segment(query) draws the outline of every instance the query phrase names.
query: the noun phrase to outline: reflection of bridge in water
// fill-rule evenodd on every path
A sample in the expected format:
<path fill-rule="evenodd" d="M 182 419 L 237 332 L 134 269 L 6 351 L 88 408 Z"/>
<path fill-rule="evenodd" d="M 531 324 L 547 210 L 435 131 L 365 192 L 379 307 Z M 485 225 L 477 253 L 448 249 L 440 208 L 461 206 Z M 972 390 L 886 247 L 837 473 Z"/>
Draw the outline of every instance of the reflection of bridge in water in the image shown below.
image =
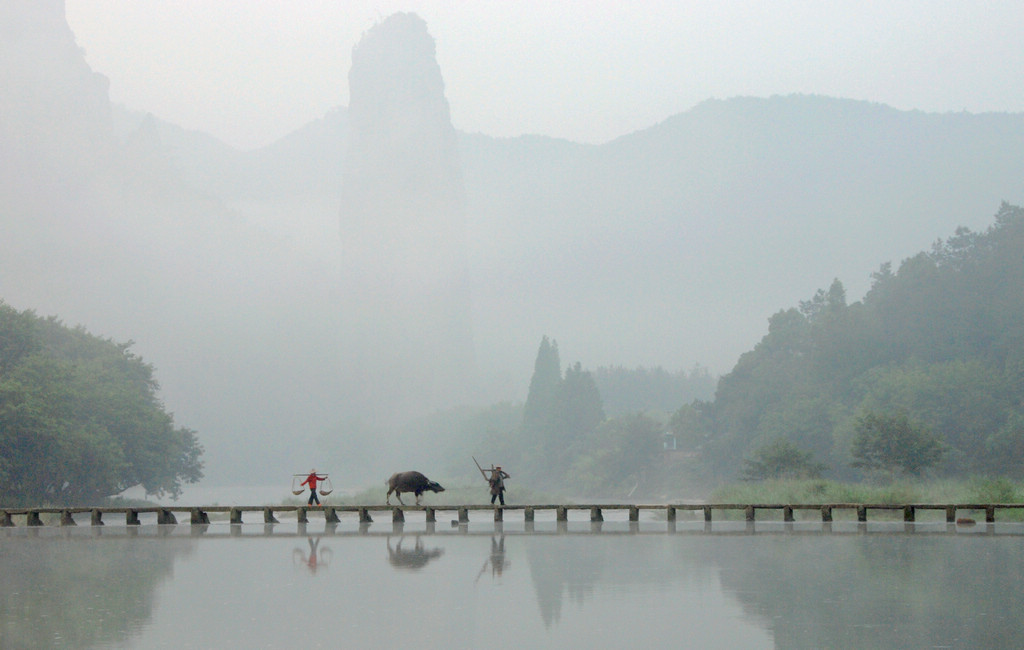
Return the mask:
<path fill-rule="evenodd" d="M 372 514 L 390 512 L 392 524 L 400 525 L 406 521 L 406 513 L 423 513 L 423 520 L 429 525 L 436 524 L 439 513 L 454 513 L 453 525 L 469 524 L 471 512 L 492 513 L 494 524 L 504 523 L 506 513 L 521 514 L 523 523 L 529 528 L 536 521 L 538 513 L 553 515 L 556 523 L 568 523 L 571 513 L 584 516 L 593 524 L 605 522 L 605 514 L 616 513 L 617 517 L 631 524 L 639 524 L 642 513 L 655 520 L 664 521 L 671 529 L 676 524 L 680 512 L 686 513 L 690 521 L 703 521 L 709 529 L 716 511 L 724 521 L 740 519 L 749 524 L 756 523 L 758 511 L 772 513 L 773 519 L 789 524 L 808 521 L 817 521 L 815 513 L 819 514 L 821 524 L 832 524 L 836 514 L 861 524 L 867 523 L 869 512 L 884 512 L 883 521 L 901 520 L 908 525 L 918 522 L 918 513 L 953 526 L 969 526 L 975 523 L 974 515 L 983 516 L 985 524 L 995 524 L 997 511 L 1024 510 L 1024 504 L 905 504 L 828 503 L 822 504 L 580 504 L 490 506 L 486 505 L 393 506 L 389 505 L 259 506 L 174 506 L 58 507 L 0 508 L 0 527 L 24 526 L 36 527 L 45 525 L 44 516 L 59 526 L 77 526 L 76 515 L 82 520 L 88 514 L 88 525 L 103 526 L 105 516 L 123 515 L 126 526 L 141 526 L 143 516 L 160 524 L 178 524 L 176 514 L 187 515 L 192 526 L 209 525 L 211 514 L 223 517 L 231 524 L 243 524 L 243 513 L 261 513 L 263 523 L 269 525 L 281 523 L 277 515 L 294 514 L 296 522 L 301 525 L 309 523 L 311 515 L 329 525 L 341 523 L 340 515 L 355 515 L 362 526 L 374 522 Z"/>
<path fill-rule="evenodd" d="M 778 521 L 676 522 L 623 522 L 548 521 L 535 522 L 440 525 L 432 522 L 413 524 L 399 522 L 387 524 L 350 522 L 314 524 L 301 523 L 235 524 L 222 523 L 187 525 L 161 524 L 94 526 L 21 526 L 0 528 L 0 538 L 52 537 L 110 539 L 186 539 L 289 538 L 306 539 L 311 536 L 336 539 L 351 538 L 391 538 L 404 535 L 424 536 L 440 539 L 460 537 L 573 537 L 602 536 L 618 537 L 689 536 L 702 537 L 864 535 L 914 534 L 923 536 L 956 535 L 1011 537 L 1024 537 L 1024 522 L 972 525 L 938 522 L 782 522 Z"/>

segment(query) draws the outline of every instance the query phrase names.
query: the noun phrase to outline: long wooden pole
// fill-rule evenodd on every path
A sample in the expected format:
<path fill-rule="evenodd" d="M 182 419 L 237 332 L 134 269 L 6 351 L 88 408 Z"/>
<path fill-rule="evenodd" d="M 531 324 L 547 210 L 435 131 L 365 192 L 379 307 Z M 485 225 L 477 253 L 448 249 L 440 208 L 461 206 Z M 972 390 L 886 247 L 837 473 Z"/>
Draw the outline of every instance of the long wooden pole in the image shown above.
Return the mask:
<path fill-rule="evenodd" d="M 474 456 L 470 456 L 473 458 L 474 462 L 480 471 L 485 480 L 489 482 L 490 480 L 485 471 L 480 465 L 478 461 L 476 460 Z"/>

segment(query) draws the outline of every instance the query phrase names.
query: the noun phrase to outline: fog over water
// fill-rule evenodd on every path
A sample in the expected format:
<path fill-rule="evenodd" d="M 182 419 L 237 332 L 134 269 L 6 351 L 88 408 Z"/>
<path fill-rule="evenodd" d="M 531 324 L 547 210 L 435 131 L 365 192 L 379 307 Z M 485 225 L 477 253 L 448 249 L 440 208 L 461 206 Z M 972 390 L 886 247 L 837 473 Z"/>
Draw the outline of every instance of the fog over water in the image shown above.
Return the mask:
<path fill-rule="evenodd" d="M 841 279 L 853 301 L 863 294 L 879 265 L 917 252 L 961 225 L 982 229 L 1003 200 L 1024 204 L 1024 100 L 1010 80 L 1024 74 L 1016 5 L 904 3 L 890 12 L 841 3 L 828 10 L 788 3 L 767 9 L 743 2 L 722 10 L 663 3 L 627 11 L 610 2 L 588 10 L 565 4 L 386 3 L 334 9 L 267 5 L 242 10 L 218 3 L 152 4 L 47 0 L 5 3 L 0 10 L 0 196 L 4 205 L 0 251 L 0 300 L 123 342 L 155 366 L 161 397 L 178 424 L 198 430 L 210 485 L 287 484 L 293 472 L 328 468 L 345 487 L 381 483 L 392 471 L 420 468 L 437 477 L 455 461 L 440 457 L 443 425 L 425 432 L 407 423 L 426 415 L 524 400 L 541 337 L 557 338 L 566 364 L 726 371 L 764 334 L 768 317 Z"/>

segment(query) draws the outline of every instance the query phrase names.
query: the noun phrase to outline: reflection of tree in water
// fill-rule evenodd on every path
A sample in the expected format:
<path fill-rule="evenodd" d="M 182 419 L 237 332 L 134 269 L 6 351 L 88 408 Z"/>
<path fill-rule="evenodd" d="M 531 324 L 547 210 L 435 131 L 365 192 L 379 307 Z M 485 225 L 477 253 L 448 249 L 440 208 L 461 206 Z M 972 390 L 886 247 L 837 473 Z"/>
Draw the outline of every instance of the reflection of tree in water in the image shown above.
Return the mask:
<path fill-rule="evenodd" d="M 542 618 L 547 628 L 561 619 L 563 595 L 580 605 L 592 592 L 606 563 L 605 546 L 593 543 L 599 538 L 591 536 L 573 538 L 560 535 L 552 537 L 531 539 L 526 548 L 531 577 L 536 591 Z"/>
<path fill-rule="evenodd" d="M 988 538 L 971 535 L 915 535 L 830 536 L 799 538 L 790 536 L 722 539 L 720 543 L 707 547 L 709 559 L 721 568 L 721 585 L 765 628 L 773 632 L 777 647 L 1019 647 L 1024 636 L 1024 623 L 1017 616 L 1024 608 L 1024 594 L 1020 591 L 1024 562 L 1024 548 L 1020 537 Z"/>
<path fill-rule="evenodd" d="M 388 559 L 390 564 L 397 568 L 415 570 L 421 569 L 431 560 L 441 556 L 444 552 L 444 548 L 436 547 L 426 551 L 419 535 L 416 535 L 413 550 L 401 548 L 405 536 L 400 537 L 395 547 L 391 546 L 391 536 L 387 536 Z"/>
<path fill-rule="evenodd" d="M 638 536 L 607 535 L 599 533 L 590 535 L 561 535 L 550 537 L 532 537 L 526 546 L 530 570 L 543 620 L 548 627 L 560 620 L 564 597 L 578 604 L 583 604 L 599 584 L 601 590 L 623 591 L 640 586 L 642 591 L 653 585 L 672 586 L 685 582 L 699 586 L 714 579 L 714 572 L 688 553 L 681 559 L 677 550 L 687 547 L 680 538 L 670 535 Z"/>
<path fill-rule="evenodd" d="M 150 619 L 154 606 L 154 595 L 158 586 L 171 575 L 175 559 L 194 551 L 194 541 L 186 538 L 141 539 L 0 537 L 0 647 L 86 647 L 116 644 L 130 640 Z"/>

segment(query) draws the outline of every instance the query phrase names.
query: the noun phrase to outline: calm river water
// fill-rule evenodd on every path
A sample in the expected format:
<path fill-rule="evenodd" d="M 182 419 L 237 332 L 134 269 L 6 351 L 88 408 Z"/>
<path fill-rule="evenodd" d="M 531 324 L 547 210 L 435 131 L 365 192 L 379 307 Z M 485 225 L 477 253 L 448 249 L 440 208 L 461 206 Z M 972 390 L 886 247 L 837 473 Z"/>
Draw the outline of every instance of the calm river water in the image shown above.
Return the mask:
<path fill-rule="evenodd" d="M 358 524 L 354 517 L 332 526 L 311 517 L 311 523 L 158 526 L 144 519 L 142 526 L 21 527 L 0 529 L 0 646 L 4 648 L 568 648 L 681 647 L 704 648 L 1003 648 L 1024 646 L 1024 581 L 1024 525 L 1004 524 L 952 527 L 942 523 L 729 523 L 643 521 L 638 525 L 622 521 L 557 523 L 542 516 L 531 527 L 511 512 L 503 524 L 483 521 L 454 526 L 441 511 L 437 525 L 424 522 Z"/>

